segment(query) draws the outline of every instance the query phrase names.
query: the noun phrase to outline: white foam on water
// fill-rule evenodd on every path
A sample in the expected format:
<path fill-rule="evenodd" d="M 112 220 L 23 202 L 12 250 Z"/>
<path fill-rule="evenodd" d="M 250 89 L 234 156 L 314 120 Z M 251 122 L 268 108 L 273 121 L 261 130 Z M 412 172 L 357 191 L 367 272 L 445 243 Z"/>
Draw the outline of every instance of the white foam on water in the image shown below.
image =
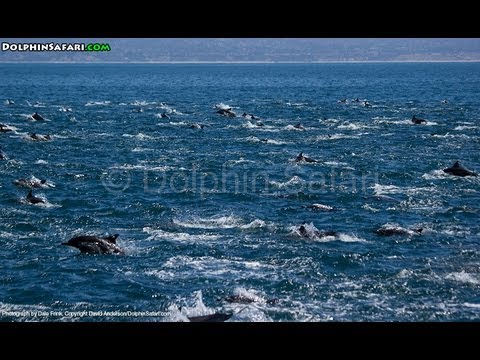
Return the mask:
<path fill-rule="evenodd" d="M 269 181 L 270 184 L 279 188 L 283 188 L 294 185 L 305 184 L 305 180 L 295 175 L 287 181 L 285 182 Z"/>
<path fill-rule="evenodd" d="M 235 165 L 245 163 L 255 163 L 255 161 L 249 160 L 242 158 L 241 158 L 237 160 L 228 160 L 226 163 L 226 164 L 231 165 Z"/>
<path fill-rule="evenodd" d="M 232 215 L 224 216 L 216 216 L 205 218 L 195 216 L 185 219 L 173 219 L 173 223 L 180 226 L 187 228 L 217 229 L 227 229 L 239 227 L 242 223 L 242 218 Z"/>
<path fill-rule="evenodd" d="M 134 100 L 134 101 L 129 104 L 135 106 L 140 106 L 155 105 L 158 103 L 154 101 L 150 102 L 146 100 Z M 118 105 L 125 105 L 127 104 L 122 103 Z"/>
<path fill-rule="evenodd" d="M 370 188 L 374 190 L 374 194 L 378 196 L 388 194 L 396 194 L 401 193 L 399 194 L 415 195 L 419 193 L 430 192 L 434 192 L 436 191 L 435 187 L 400 187 L 393 185 L 388 185 L 374 184 L 374 186 Z"/>
<path fill-rule="evenodd" d="M 239 226 L 240 229 L 251 229 L 267 227 L 268 225 L 265 221 L 258 219 L 256 219 L 251 222 L 247 224 Z"/>
<path fill-rule="evenodd" d="M 479 285 L 480 283 L 480 274 L 476 273 L 468 273 L 463 270 L 460 272 L 456 272 L 450 273 L 445 276 L 445 279 L 457 281 L 462 283 L 466 283 L 475 285 Z"/>
<path fill-rule="evenodd" d="M 397 275 L 398 278 L 405 279 L 410 277 L 415 273 L 411 270 L 407 269 L 402 269 Z"/>
<path fill-rule="evenodd" d="M 231 110 L 232 108 L 232 107 L 228 105 L 221 102 L 221 103 L 216 104 L 215 107 L 216 109 L 223 110 Z"/>
<path fill-rule="evenodd" d="M 337 237 L 338 240 L 344 242 L 356 242 L 367 243 L 368 241 L 362 238 L 355 235 L 351 235 L 342 233 L 339 233 Z"/>
<path fill-rule="evenodd" d="M 124 134 L 121 136 L 125 137 L 134 138 L 140 140 L 148 140 L 155 139 L 155 137 L 148 135 L 146 135 L 142 133 L 139 133 L 135 135 L 129 134 Z"/>
<path fill-rule="evenodd" d="M 462 304 L 466 307 L 478 309 L 480 309 L 480 304 L 478 303 L 471 303 L 465 302 L 467 303 Z"/>
<path fill-rule="evenodd" d="M 256 261 L 247 261 L 240 258 L 236 259 L 220 259 L 209 256 L 196 257 L 181 255 L 171 257 L 159 267 L 161 269 L 153 269 L 146 272 L 147 274 L 161 278 L 163 280 L 174 280 L 178 278 L 195 278 L 199 277 L 218 278 L 224 279 L 233 276 L 240 278 L 248 277 L 255 279 L 260 279 L 267 278 L 271 279 L 277 277 L 276 271 L 276 267 Z"/>
<path fill-rule="evenodd" d="M 162 240 L 177 241 L 183 243 L 201 243 L 219 239 L 222 236 L 211 234 L 193 234 L 174 232 L 170 232 L 159 229 L 153 229 L 149 227 L 144 227 L 143 231 L 150 235 L 146 240 Z"/>
<path fill-rule="evenodd" d="M 351 130 L 357 130 L 371 128 L 379 128 L 376 126 L 374 126 L 356 123 L 351 123 L 349 124 L 343 124 L 338 126 L 338 129 Z"/>
<path fill-rule="evenodd" d="M 430 180 L 443 179 L 450 176 L 442 170 L 436 169 L 438 170 L 434 170 L 428 173 L 423 174 L 422 177 L 423 178 L 427 180 Z"/>
<path fill-rule="evenodd" d="M 376 208 L 369 206 L 371 205 L 365 204 L 363 205 L 362 206 L 363 210 L 364 209 L 375 213 L 380 211 L 381 210 Z"/>
<path fill-rule="evenodd" d="M 111 101 L 90 101 L 86 103 L 85 106 L 103 106 L 110 105 L 111 103 Z"/>
<path fill-rule="evenodd" d="M 124 164 L 122 165 L 118 165 L 110 167 L 110 169 L 131 170 L 141 170 L 158 171 L 162 171 L 160 172 L 171 170 L 178 170 L 177 168 L 170 166 L 159 166 L 139 165 L 128 164 Z M 105 173 L 106 176 L 109 173 Z"/>
<path fill-rule="evenodd" d="M 145 148 L 135 147 L 137 148 L 132 149 L 132 152 L 148 152 L 155 151 L 155 149 Z"/>
<path fill-rule="evenodd" d="M 338 133 L 339 134 L 325 135 L 321 135 L 316 137 L 315 141 L 335 140 L 344 139 L 356 139 L 360 138 L 359 134 L 354 135 L 350 135 Z"/>
<path fill-rule="evenodd" d="M 466 139 L 470 139 L 470 136 L 463 134 L 450 134 L 448 133 L 443 135 L 439 135 L 437 134 L 431 135 L 431 137 L 438 138 L 453 138 L 457 139 L 461 138 Z"/>

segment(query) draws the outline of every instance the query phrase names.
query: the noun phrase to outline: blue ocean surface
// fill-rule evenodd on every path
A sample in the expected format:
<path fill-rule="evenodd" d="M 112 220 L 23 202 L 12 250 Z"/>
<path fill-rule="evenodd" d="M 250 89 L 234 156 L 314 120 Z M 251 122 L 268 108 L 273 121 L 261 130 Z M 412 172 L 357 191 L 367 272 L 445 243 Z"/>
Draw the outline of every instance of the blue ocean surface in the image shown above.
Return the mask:
<path fill-rule="evenodd" d="M 458 177 L 442 171 L 457 162 L 473 172 L 480 172 L 480 63 L 361 63 L 343 64 L 1 64 L 0 145 L 7 159 L 0 160 L 0 321 L 189 321 L 189 317 L 218 313 L 233 314 L 228 321 L 478 321 L 480 317 L 480 176 Z M 126 255 L 85 254 L 62 243 L 77 235 L 119 235 L 117 242 Z M 32 192 L 46 203 L 32 204 L 25 199 L 30 189 L 13 184 L 17 179 L 47 179 Z M 397 234 L 382 236 L 377 229 L 395 229 Z M 316 162 L 295 161 L 300 153 Z M 416 125 L 411 120 L 414 115 L 427 121 Z M 37 111 L 45 120 L 37 121 L 30 116 Z"/>

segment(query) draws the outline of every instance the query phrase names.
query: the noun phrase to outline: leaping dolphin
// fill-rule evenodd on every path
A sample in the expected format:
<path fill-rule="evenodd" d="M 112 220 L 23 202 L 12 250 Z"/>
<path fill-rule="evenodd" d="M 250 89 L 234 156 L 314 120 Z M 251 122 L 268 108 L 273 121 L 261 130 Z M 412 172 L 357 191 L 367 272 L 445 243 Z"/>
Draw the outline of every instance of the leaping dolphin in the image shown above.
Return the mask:
<path fill-rule="evenodd" d="M 446 173 L 451 174 L 457 176 L 463 176 L 461 177 L 468 176 L 477 176 L 477 174 L 469 170 L 468 170 L 459 164 L 459 161 L 456 161 L 454 165 L 450 167 L 443 170 Z"/>
<path fill-rule="evenodd" d="M 83 253 L 90 254 L 124 254 L 125 252 L 116 244 L 116 240 L 119 235 L 115 234 L 108 236 L 102 238 L 97 236 L 85 235 L 74 237 L 67 242 L 62 243 L 62 245 L 72 246 L 78 249 Z"/>

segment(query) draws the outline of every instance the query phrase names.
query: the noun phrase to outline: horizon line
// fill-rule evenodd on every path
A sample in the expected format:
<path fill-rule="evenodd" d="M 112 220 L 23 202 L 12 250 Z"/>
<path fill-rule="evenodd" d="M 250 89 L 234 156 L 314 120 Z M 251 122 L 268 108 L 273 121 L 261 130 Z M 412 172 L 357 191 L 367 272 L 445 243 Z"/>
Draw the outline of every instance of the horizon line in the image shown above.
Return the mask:
<path fill-rule="evenodd" d="M 190 60 L 182 61 L 4 61 L 0 60 L 0 64 L 308 64 L 341 63 L 347 64 L 350 63 L 476 63 L 480 62 L 480 59 L 471 59 L 469 60 L 331 60 L 309 61 L 268 61 L 264 60 L 254 61 L 188 61 Z"/>

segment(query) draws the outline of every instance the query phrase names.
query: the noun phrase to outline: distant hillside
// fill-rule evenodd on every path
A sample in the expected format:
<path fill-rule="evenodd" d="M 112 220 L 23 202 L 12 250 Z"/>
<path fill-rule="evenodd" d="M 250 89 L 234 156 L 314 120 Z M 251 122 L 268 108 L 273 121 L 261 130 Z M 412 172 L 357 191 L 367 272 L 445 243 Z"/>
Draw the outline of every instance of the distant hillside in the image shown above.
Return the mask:
<path fill-rule="evenodd" d="M 43 52 L 20 52 L 0 51 L 0 62 L 30 62 L 34 61 L 51 62 L 181 62 L 185 61 L 214 62 L 246 61 L 279 62 L 357 61 L 480 61 L 480 39 L 285 39 L 262 39 L 258 38 L 236 39 L 212 39 L 201 38 L 197 39 L 0 39 L 1 42 L 62 42 L 109 43 L 112 51 L 103 53 Z"/>

